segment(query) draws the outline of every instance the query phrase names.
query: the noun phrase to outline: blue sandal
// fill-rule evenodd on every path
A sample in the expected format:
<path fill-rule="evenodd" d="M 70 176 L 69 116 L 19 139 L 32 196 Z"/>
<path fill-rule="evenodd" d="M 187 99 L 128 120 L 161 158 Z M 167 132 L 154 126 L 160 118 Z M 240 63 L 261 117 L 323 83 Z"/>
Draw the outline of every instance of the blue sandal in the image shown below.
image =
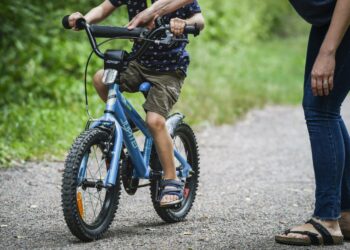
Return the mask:
<path fill-rule="evenodd" d="M 184 187 L 184 183 L 182 181 L 178 180 L 161 180 L 161 190 L 159 199 L 160 207 L 172 207 L 182 202 L 184 198 L 183 191 Z M 165 195 L 174 195 L 178 197 L 178 199 L 170 202 L 164 202 L 162 203 L 161 201 Z"/>

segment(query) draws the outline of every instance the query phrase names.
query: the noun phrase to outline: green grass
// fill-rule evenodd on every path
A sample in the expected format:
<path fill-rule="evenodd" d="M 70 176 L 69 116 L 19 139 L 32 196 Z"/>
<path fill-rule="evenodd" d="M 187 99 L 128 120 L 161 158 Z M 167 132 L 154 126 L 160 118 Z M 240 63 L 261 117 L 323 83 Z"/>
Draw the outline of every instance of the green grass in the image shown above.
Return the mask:
<path fill-rule="evenodd" d="M 301 99 L 306 38 L 296 37 L 283 40 L 275 38 L 269 41 L 256 43 L 251 46 L 245 46 L 241 47 L 237 44 L 228 44 L 221 46 L 216 43 L 201 44 L 200 38 L 189 45 L 192 61 L 188 76 L 184 85 L 180 99 L 174 110 L 183 112 L 187 117 L 187 121 L 193 125 L 199 125 L 205 123 L 215 124 L 230 123 L 234 122 L 252 108 L 261 107 L 266 104 L 298 104 Z M 62 159 L 76 136 L 81 132 L 87 119 L 83 99 L 83 86 L 79 78 L 76 83 L 81 85 L 81 95 L 73 100 L 77 100 L 69 105 L 56 106 L 49 101 L 39 101 L 31 98 L 24 104 L 12 104 L 1 108 L 0 145 L 0 166 L 13 164 L 13 160 L 20 159 L 28 160 L 57 159 Z M 93 114 L 97 115 L 103 112 L 104 105 L 99 101 L 90 85 L 89 93 Z M 139 93 L 134 95 L 128 95 L 136 107 L 141 105 L 143 98 Z"/>
<path fill-rule="evenodd" d="M 185 84 L 181 98 L 176 108 L 188 115 L 188 119 L 193 123 L 198 124 L 205 122 L 217 124 L 232 123 L 253 107 L 261 107 L 266 104 L 295 104 L 300 101 L 303 81 L 304 57 L 306 45 L 306 40 L 303 36 L 284 40 L 277 39 L 267 42 L 256 43 L 252 46 L 241 48 L 233 46 L 216 47 L 192 46 L 192 62 L 188 78 Z"/>

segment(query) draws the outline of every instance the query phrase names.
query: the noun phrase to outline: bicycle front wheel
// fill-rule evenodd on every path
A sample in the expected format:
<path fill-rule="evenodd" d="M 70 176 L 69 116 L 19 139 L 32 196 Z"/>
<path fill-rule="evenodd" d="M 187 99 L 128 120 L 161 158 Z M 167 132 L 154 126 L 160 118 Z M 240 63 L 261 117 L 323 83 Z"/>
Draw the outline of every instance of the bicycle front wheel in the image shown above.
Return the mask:
<path fill-rule="evenodd" d="M 62 193 L 62 202 L 64 218 L 72 234 L 83 241 L 90 241 L 98 239 L 106 232 L 114 218 L 118 206 L 120 195 L 120 181 L 118 176 L 115 186 L 108 188 L 103 187 L 103 181 L 109 168 L 110 156 L 110 150 L 113 146 L 113 136 L 109 129 L 94 128 L 83 132 L 75 141 L 67 157 L 63 176 Z M 86 164 L 86 169 L 83 175 L 80 170 L 81 166 Z"/>

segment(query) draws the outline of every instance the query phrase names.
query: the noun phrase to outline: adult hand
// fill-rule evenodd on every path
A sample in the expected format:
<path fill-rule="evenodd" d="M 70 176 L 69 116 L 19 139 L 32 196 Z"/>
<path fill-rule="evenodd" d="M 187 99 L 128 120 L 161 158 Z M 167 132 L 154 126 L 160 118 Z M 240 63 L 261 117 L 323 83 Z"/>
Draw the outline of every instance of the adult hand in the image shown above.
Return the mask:
<path fill-rule="evenodd" d="M 76 21 L 81 18 L 85 18 L 84 17 L 80 12 L 76 12 L 72 14 L 71 14 L 68 19 L 70 27 L 73 27 L 73 30 L 77 30 L 76 31 L 80 29 L 76 28 Z"/>
<path fill-rule="evenodd" d="M 155 21 L 158 16 L 158 15 L 153 12 L 150 8 L 148 8 L 138 14 L 128 23 L 127 27 L 130 31 L 131 30 L 137 27 L 145 27 L 149 29 L 150 30 L 154 29 L 155 25 Z"/>
<path fill-rule="evenodd" d="M 312 92 L 314 96 L 327 96 L 333 88 L 334 84 L 333 79 L 334 81 L 334 74 L 336 63 L 335 57 L 335 53 L 325 53 L 321 51 L 320 52 L 317 57 L 312 70 L 311 77 L 311 82 Z"/>
<path fill-rule="evenodd" d="M 170 20 L 170 27 L 171 31 L 175 36 L 179 36 L 183 34 L 185 26 L 186 26 L 186 21 L 182 19 L 178 18 L 174 18 Z"/>

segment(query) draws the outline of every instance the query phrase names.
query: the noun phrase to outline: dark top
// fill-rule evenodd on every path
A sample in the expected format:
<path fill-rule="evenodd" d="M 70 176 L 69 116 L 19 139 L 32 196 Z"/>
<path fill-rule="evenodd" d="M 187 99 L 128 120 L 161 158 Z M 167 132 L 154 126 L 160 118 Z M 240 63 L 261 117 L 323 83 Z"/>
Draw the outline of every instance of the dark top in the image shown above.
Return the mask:
<path fill-rule="evenodd" d="M 290 2 L 299 14 L 300 15 L 308 22 L 316 26 L 320 26 L 325 25 L 330 23 L 336 3 L 336 0 L 289 0 Z"/>
<path fill-rule="evenodd" d="M 148 50 L 138 61 L 141 65 L 159 72 L 164 72 L 175 71 L 179 69 L 186 73 L 187 68 L 189 64 L 189 55 L 185 49 L 187 43 L 177 43 L 171 46 L 161 45 L 154 44 L 150 46 Z M 176 18 L 187 19 L 191 17 L 196 13 L 200 13 L 201 11 L 200 6 L 196 0 L 193 3 L 186 5 L 174 12 L 164 16 L 163 19 L 168 24 L 172 18 Z M 127 5 L 128 12 L 130 20 L 135 16 L 142 11 L 147 8 L 147 0 L 109 0 L 116 8 L 122 5 Z M 133 53 L 140 48 L 140 43 L 135 41 L 133 48 Z"/>

